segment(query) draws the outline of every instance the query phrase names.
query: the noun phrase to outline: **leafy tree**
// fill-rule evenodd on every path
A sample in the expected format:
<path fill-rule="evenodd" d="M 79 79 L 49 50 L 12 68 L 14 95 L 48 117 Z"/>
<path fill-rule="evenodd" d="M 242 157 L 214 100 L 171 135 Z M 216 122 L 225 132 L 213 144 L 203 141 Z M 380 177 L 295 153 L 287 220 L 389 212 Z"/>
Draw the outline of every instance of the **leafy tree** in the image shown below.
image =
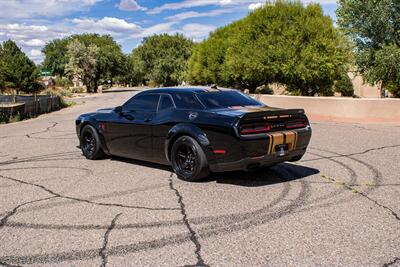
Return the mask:
<path fill-rule="evenodd" d="M 65 71 L 68 76 L 72 79 L 77 78 L 83 81 L 84 85 L 86 85 L 88 92 L 92 92 L 94 90 L 95 84 L 97 62 L 97 58 L 99 51 L 98 47 L 92 44 L 88 46 L 82 43 L 77 40 L 72 40 L 67 46 L 67 54 L 66 54 L 69 59 L 69 61 L 65 67 Z"/>
<path fill-rule="evenodd" d="M 53 73 L 51 74 L 62 77 L 65 76 L 65 67 L 69 60 L 66 54 L 67 50 L 67 46 L 70 40 L 68 37 L 64 39 L 57 39 L 50 42 L 46 44 L 42 51 L 45 57 L 43 64 L 43 70 L 49 70 Z"/>
<path fill-rule="evenodd" d="M 138 81 L 143 80 L 148 81 L 152 81 L 160 85 L 169 86 L 176 85 L 184 81 L 185 73 L 187 66 L 187 62 L 191 54 L 193 42 L 179 34 L 171 36 L 166 34 L 154 35 L 145 39 L 139 47 L 133 50 L 131 57 L 131 71 L 135 80 Z"/>
<path fill-rule="evenodd" d="M 99 83 L 110 80 L 112 81 L 115 76 L 123 74 L 124 68 L 124 56 L 120 47 L 111 36 L 107 35 L 91 34 L 83 34 L 79 35 L 73 35 L 63 39 L 55 40 L 47 44 L 42 51 L 45 55 L 44 68 L 52 70 L 53 75 L 64 76 L 66 66 L 70 59 L 67 54 L 68 44 L 76 40 L 82 43 L 87 47 L 94 45 L 98 47 L 98 52 L 96 56 L 96 70 L 92 88 L 96 92 Z"/>
<path fill-rule="evenodd" d="M 304 95 L 332 95 L 334 82 L 343 73 L 347 73 L 351 50 L 348 42 L 335 28 L 330 17 L 324 15 L 321 7 L 317 4 L 310 4 L 305 6 L 298 2 L 278 0 L 273 4 L 268 4 L 256 10 L 243 19 L 222 28 L 213 33 L 208 40 L 201 43 L 195 50 L 189 64 L 188 78 L 191 82 L 205 84 L 212 82 L 219 84 L 249 89 L 253 91 L 259 86 L 273 82 L 285 84 L 290 91 Z"/>
<path fill-rule="evenodd" d="M 339 6 L 337 11 L 338 19 L 338 23 L 345 33 L 354 40 L 356 47 L 356 61 L 359 71 L 369 83 L 373 84 L 381 82 L 383 89 L 387 89 L 397 96 L 400 95 L 400 16 L 400 2 L 397 0 L 339 0 Z"/>
<path fill-rule="evenodd" d="M 31 92 L 37 89 L 39 85 L 37 84 L 38 72 L 36 66 L 16 44 L 14 41 L 9 40 L 4 42 L 2 46 L 0 46 L 0 87 L 5 88 L 9 88 L 17 90 L 17 92 L 22 91 L 27 92 Z"/>

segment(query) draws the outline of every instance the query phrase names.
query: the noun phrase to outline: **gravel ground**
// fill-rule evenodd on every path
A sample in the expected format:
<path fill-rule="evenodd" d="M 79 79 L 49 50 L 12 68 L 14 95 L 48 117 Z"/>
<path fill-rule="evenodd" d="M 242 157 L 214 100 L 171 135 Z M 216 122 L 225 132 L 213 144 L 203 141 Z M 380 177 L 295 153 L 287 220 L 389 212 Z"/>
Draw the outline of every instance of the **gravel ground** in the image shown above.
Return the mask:
<path fill-rule="evenodd" d="M 313 137 L 307 155 L 297 164 L 285 163 L 269 169 L 250 173 L 238 172 L 215 174 L 205 181 L 197 183 L 189 183 L 178 180 L 168 167 L 136 161 L 113 158 L 90 162 L 81 155 L 74 129 L 74 120 L 78 114 L 121 104 L 136 92 L 123 92 L 106 94 L 77 100 L 79 105 L 23 122 L 0 126 L 0 265 L 17 266 L 202 266 L 400 266 L 400 126 L 324 123 L 313 123 Z"/>

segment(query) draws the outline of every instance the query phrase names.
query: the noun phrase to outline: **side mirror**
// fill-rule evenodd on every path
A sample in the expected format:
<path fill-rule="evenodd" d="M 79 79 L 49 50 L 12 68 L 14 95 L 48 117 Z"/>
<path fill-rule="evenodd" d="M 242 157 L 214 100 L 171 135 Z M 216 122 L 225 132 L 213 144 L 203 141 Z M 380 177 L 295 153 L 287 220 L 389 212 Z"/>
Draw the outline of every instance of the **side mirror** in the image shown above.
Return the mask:
<path fill-rule="evenodd" d="M 114 111 L 119 114 L 122 114 L 122 106 L 118 106 L 114 108 Z"/>

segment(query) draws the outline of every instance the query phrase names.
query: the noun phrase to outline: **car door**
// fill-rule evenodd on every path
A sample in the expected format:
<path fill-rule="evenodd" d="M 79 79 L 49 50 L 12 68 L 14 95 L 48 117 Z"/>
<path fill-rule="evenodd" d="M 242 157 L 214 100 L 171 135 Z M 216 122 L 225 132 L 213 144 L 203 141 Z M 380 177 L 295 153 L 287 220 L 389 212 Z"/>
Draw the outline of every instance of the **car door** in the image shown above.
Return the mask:
<path fill-rule="evenodd" d="M 163 164 L 168 163 L 167 159 L 165 155 L 165 143 L 166 137 L 169 131 L 175 124 L 174 117 L 174 113 L 176 108 L 174 102 L 172 98 L 169 94 L 162 94 L 161 96 L 160 103 L 158 107 L 158 111 L 153 120 L 153 149 L 154 161 Z"/>
<path fill-rule="evenodd" d="M 135 97 L 122 106 L 122 112 L 118 116 L 118 120 L 110 123 L 107 127 L 107 143 L 111 154 L 129 158 L 146 160 L 152 158 L 152 125 L 154 116 L 156 112 L 160 96 L 159 94 L 144 94 Z"/>

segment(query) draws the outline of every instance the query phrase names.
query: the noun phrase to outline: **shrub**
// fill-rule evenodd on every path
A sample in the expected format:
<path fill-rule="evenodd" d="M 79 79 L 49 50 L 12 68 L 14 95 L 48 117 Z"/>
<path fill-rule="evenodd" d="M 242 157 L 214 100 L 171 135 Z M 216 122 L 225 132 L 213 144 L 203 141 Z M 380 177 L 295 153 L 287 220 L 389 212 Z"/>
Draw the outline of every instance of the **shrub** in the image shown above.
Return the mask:
<path fill-rule="evenodd" d="M 335 83 L 335 92 L 341 93 L 342 96 L 345 96 L 350 97 L 354 95 L 354 89 L 353 84 L 351 80 L 347 74 L 343 74 Z"/>

